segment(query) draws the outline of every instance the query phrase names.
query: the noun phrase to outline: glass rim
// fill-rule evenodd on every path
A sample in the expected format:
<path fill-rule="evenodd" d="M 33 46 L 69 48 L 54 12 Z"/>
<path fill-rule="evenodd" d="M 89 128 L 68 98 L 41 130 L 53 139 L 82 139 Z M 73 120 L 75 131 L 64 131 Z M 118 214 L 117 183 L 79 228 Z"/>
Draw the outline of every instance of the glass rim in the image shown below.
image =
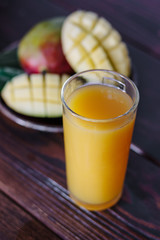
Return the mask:
<path fill-rule="evenodd" d="M 86 121 L 96 123 L 103 123 L 112 122 L 120 119 L 126 116 L 135 111 L 138 105 L 139 101 L 139 92 L 137 87 L 135 83 L 129 78 L 124 75 L 119 73 L 115 71 L 103 69 L 89 69 L 91 70 L 87 70 L 76 73 L 69 77 L 65 82 L 62 87 L 61 92 L 61 96 L 62 104 L 70 111 L 72 115 L 84 121 Z M 98 119 L 88 118 L 81 115 L 77 113 L 70 108 L 66 102 L 64 98 L 64 92 L 67 85 L 75 78 L 82 75 L 83 74 L 88 73 L 91 72 L 102 72 L 109 73 L 114 75 L 119 76 L 127 81 L 131 84 L 133 89 L 134 89 L 135 93 L 135 99 L 131 108 L 127 111 L 125 113 L 113 118 L 102 119 Z M 97 81 L 96 83 L 98 83 Z"/>

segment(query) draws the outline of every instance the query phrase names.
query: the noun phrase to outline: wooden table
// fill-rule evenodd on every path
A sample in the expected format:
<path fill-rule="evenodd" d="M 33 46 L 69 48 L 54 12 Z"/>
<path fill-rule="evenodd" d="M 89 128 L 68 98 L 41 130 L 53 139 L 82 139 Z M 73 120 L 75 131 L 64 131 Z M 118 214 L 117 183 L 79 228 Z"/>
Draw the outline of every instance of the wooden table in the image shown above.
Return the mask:
<path fill-rule="evenodd" d="M 63 133 L 49 133 L 25 128 L 9 120 L 1 112 L 0 117 L 0 240 L 63 239 L 87 239 L 160 239 L 160 115 L 160 16 L 159 12 L 160 4 L 158 0 L 147 1 L 107 0 L 78 1 L 60 0 L 11 1 L 1 0 L 0 5 L 0 50 L 4 49 L 13 42 L 20 39 L 27 30 L 37 22 L 50 17 L 66 15 L 78 8 L 95 11 L 109 20 L 119 31 L 128 45 L 133 64 L 139 90 L 141 96 L 130 155 L 123 196 L 119 203 L 110 209 L 100 212 L 90 212 L 77 207 L 70 199 L 66 190 L 65 163 L 63 139 Z"/>

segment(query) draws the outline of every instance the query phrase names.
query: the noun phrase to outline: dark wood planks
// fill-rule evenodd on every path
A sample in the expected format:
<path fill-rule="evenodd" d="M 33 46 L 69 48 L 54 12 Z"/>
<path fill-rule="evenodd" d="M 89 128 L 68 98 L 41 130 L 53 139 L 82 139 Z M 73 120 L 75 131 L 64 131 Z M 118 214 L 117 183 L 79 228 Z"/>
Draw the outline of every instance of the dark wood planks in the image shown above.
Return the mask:
<path fill-rule="evenodd" d="M 14 1 L 10 0 L 6 1 L 7 0 L 3 0 L 1 1 L 0 2 L 0 19 L 2 24 L 0 26 L 0 34 L 1 38 L 0 45 L 0 49 L 2 50 L 5 48 L 10 44 L 22 38 L 25 33 L 35 24 L 39 22 L 40 21 L 50 18 L 62 15 L 65 15 L 66 11 L 66 10 L 61 7 L 54 5 L 48 1 L 44 0 L 39 0 L 31 1 L 33 0 L 24 1 L 18 0 Z"/>
<path fill-rule="evenodd" d="M 13 207 L 13 216 L 9 215 L 11 209 L 3 203 L 2 205 L 3 211 L 0 212 L 0 216 L 8 214 L 8 219 L 1 218 L 6 226 L 10 219 L 15 222 L 19 221 L 18 226 L 26 219 L 35 219 L 30 226 L 24 226 L 23 231 L 32 231 L 36 239 L 36 231 L 41 233 L 40 239 L 44 239 L 43 234 L 49 234 L 47 240 L 51 236 L 46 229 L 50 228 L 51 232 L 55 232 L 64 239 L 127 239 L 160 239 L 160 222 L 159 213 L 160 205 L 159 201 L 160 197 L 159 169 L 156 165 L 151 163 L 152 157 L 159 161 L 160 128 L 159 122 L 160 118 L 159 111 L 159 73 L 160 63 L 149 55 L 160 57 L 159 30 L 160 15 L 159 14 L 159 1 L 155 0 L 151 1 L 127 1 L 109 0 L 105 1 L 99 0 L 87 1 L 82 0 L 79 2 L 66 0 L 59 1 L 55 0 L 45 1 L 46 0 L 34 1 L 28 0 L 27 2 L 17 1 L 15 2 L 11 1 L 1 1 L 0 6 L 2 11 L 0 18 L 3 23 L 0 27 L 1 39 L 0 47 L 1 49 L 15 40 L 20 39 L 23 35 L 31 26 L 37 22 L 52 16 L 66 15 L 71 12 L 79 8 L 95 11 L 104 16 L 121 32 L 124 39 L 127 43 L 131 43 L 130 52 L 138 79 L 138 86 L 140 91 L 141 97 L 133 141 L 143 150 L 151 154 L 151 158 L 146 159 L 131 152 L 123 196 L 122 200 L 114 208 L 101 212 L 90 212 L 77 208 L 68 197 L 68 193 L 66 189 L 63 138 L 63 134 L 51 134 L 34 131 L 23 128 L 9 121 L 0 114 L 0 189 L 11 198 L 6 200 L 6 196 L 0 197 L 0 202 L 5 201 Z M 7 236 L 11 239 L 15 236 L 11 229 Z M 7 228 L 3 228 L 3 237 Z M 142 50 L 142 52 L 134 47 L 133 45 Z M 14 200 L 17 206 L 10 200 Z M 39 221 L 44 224 L 40 225 Z"/>
<path fill-rule="evenodd" d="M 42 133 L 35 131 L 23 129 L 7 121 L 0 125 L 0 183 L 0 189 L 18 204 L 54 232 L 64 239 L 107 239 L 159 239 L 160 225 L 159 211 L 160 185 L 158 178 L 160 172 L 160 168 L 143 158 L 132 152 L 130 158 L 123 197 L 119 204 L 111 209 L 101 212 L 89 212 L 75 206 L 68 196 L 65 181 L 65 168 L 63 148 L 63 134 L 54 134 Z"/>
<path fill-rule="evenodd" d="M 140 94 L 140 100 L 138 108 L 138 112 L 136 122 L 136 126 L 135 128 L 133 141 L 139 146 L 146 152 L 149 152 L 150 155 L 157 159 L 160 164 L 160 161 L 160 115 L 159 107 L 160 99 L 160 84 L 159 77 L 160 65 L 160 61 L 137 49 L 131 46 L 129 46 L 130 53 L 133 61 L 135 76 Z"/>
<path fill-rule="evenodd" d="M 2 0 L 0 4 L 1 14 L 0 18 L 3 23 L 0 27 L 1 39 L 0 45 L 0 49 L 4 48 L 14 41 L 18 40 L 36 23 L 44 19 L 45 19 L 61 15 L 66 15 L 77 9 L 84 9 L 97 12 L 99 14 L 107 18 L 121 33 L 125 41 L 131 44 L 156 57 L 160 58 L 160 44 L 159 40 L 160 34 L 160 30 L 159 26 L 160 20 L 160 16 L 159 12 L 160 6 L 160 2 L 157 0 L 148 1 L 150 0 L 143 1 L 133 0 L 135 1 L 120 0 L 97 0 L 89 1 L 83 0 L 79 1 L 75 0 L 52 0 L 48 1 L 42 0 L 30 1 L 32 0 L 24 1 L 14 1 L 10 0 L 8 1 Z"/>
<path fill-rule="evenodd" d="M 52 240 L 58 240 L 62 239 L 60 238 L 42 224 L 21 208 L 4 194 L 0 191 L 0 239 L 3 240 L 25 240 L 34 239 L 39 240 L 43 239 Z"/>
<path fill-rule="evenodd" d="M 146 158 L 149 153 L 151 159 L 156 162 L 156 161 L 160 163 L 160 147 L 159 149 L 160 141 L 160 113 L 159 109 L 160 97 L 159 91 L 160 87 L 159 74 L 160 65 L 160 61 L 137 49 L 129 45 L 129 49 L 130 53 L 133 63 L 133 80 L 137 83 L 140 94 L 140 102 L 138 108 L 138 112 L 136 121 L 136 125 L 134 133 L 133 142 L 140 147 L 143 151 L 147 153 Z M 45 141 L 42 137 L 43 143 Z M 54 140 L 57 141 L 57 139 Z"/>
<path fill-rule="evenodd" d="M 130 1 L 130 3 L 125 0 L 120 1 L 116 0 L 112 1 L 110 0 L 104 1 L 100 0 L 88 1 L 84 6 L 83 3 L 84 0 L 78 2 L 74 0 L 70 1 L 71 0 L 53 1 L 54 0 L 46 1 L 42 0 L 31 3 L 30 0 L 24 3 L 17 1 L 13 4 L 11 1 L 9 5 L 14 7 L 7 8 L 8 1 L 6 4 L 2 1 L 1 5 L 4 10 L 2 15 L 0 17 L 5 24 L 0 26 L 0 30 L 2 34 L 1 42 L 3 41 L 3 37 L 9 39 L 9 41 L 19 39 L 21 34 L 23 35 L 34 23 L 48 17 L 62 15 L 66 15 L 70 12 L 75 10 L 83 6 L 88 10 L 94 10 L 109 18 L 120 31 L 124 32 L 124 36 L 128 37 L 127 42 L 130 42 L 129 39 L 139 39 L 139 44 L 142 44 L 145 48 L 145 44 L 149 44 L 147 54 L 130 45 L 129 46 L 130 53 L 133 63 L 135 74 L 137 75 L 138 87 L 140 91 L 140 101 L 137 120 L 136 123 L 136 129 L 133 140 L 133 142 L 160 162 L 160 151 L 159 147 L 160 143 L 160 111 L 158 111 L 160 99 L 159 91 L 160 87 L 159 75 L 160 61 L 154 58 L 149 55 L 157 45 L 159 46 L 159 38 L 157 34 L 159 30 L 159 18 L 160 18 L 158 6 L 160 2 L 156 0 L 153 0 L 152 7 L 150 1 Z M 39 10 L 35 15 L 33 13 L 37 7 Z M 12 29 L 19 28 L 19 31 L 12 32 Z M 144 18 L 145 16 L 146 21 L 140 21 L 140 18 Z M 28 21 L 28 11 L 30 11 L 30 17 Z M 149 28 L 146 28 L 146 24 L 150 26 Z M 131 42 L 134 46 L 138 45 Z M 156 37 L 155 41 L 149 39 L 153 39 Z M 10 29 L 11 23 L 12 21 L 12 27 Z M 152 135 L 152 141 L 150 140 Z"/>

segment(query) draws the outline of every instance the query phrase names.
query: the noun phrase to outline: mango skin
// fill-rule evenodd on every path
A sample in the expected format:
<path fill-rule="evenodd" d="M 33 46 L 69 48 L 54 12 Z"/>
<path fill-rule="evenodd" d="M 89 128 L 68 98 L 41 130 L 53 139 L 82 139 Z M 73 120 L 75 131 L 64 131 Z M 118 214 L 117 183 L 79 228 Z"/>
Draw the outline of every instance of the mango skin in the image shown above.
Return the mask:
<path fill-rule="evenodd" d="M 69 73 L 73 72 L 64 55 L 62 50 L 61 39 L 61 29 L 64 19 L 63 17 L 54 18 L 46 21 L 41 22 L 34 26 L 22 39 L 19 44 L 18 49 L 18 57 L 21 65 L 25 72 L 30 73 L 40 73 L 44 71 L 51 73 L 56 73 L 60 74 L 65 73 Z"/>

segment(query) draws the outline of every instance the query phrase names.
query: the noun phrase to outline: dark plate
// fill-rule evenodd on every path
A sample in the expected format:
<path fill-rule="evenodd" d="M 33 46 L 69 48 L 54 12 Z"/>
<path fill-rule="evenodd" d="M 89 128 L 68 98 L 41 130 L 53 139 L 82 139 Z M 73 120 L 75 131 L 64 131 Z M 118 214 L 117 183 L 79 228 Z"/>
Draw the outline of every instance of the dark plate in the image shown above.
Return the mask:
<path fill-rule="evenodd" d="M 41 131 L 51 132 L 55 133 L 59 132 L 63 132 L 62 122 L 62 118 L 43 118 L 29 117 L 18 113 L 9 108 L 2 99 L 0 96 L 0 111 L 8 118 L 14 122 L 18 124 L 27 128 L 29 128 Z M 4 68 L 2 69 L 2 73 L 0 76 L 0 87 L 2 88 L 6 81 L 11 80 L 8 78 L 12 78 L 17 70 L 15 72 L 15 66 L 20 72 L 21 70 L 18 62 L 16 50 L 17 43 L 16 43 L 8 50 L 0 55 L 0 68 Z M 134 66 L 132 65 L 133 66 L 132 71 L 131 78 L 137 85 L 137 76 L 136 71 Z M 8 72 L 4 70 L 7 66 L 10 70 Z"/>
<path fill-rule="evenodd" d="M 33 129 L 41 131 L 52 132 L 56 133 L 59 132 L 63 132 L 62 122 L 62 118 L 43 118 L 31 117 L 20 114 L 14 111 L 7 106 L 1 97 L 0 98 L 0 111 L 8 118 L 14 122 L 22 126 Z"/>

